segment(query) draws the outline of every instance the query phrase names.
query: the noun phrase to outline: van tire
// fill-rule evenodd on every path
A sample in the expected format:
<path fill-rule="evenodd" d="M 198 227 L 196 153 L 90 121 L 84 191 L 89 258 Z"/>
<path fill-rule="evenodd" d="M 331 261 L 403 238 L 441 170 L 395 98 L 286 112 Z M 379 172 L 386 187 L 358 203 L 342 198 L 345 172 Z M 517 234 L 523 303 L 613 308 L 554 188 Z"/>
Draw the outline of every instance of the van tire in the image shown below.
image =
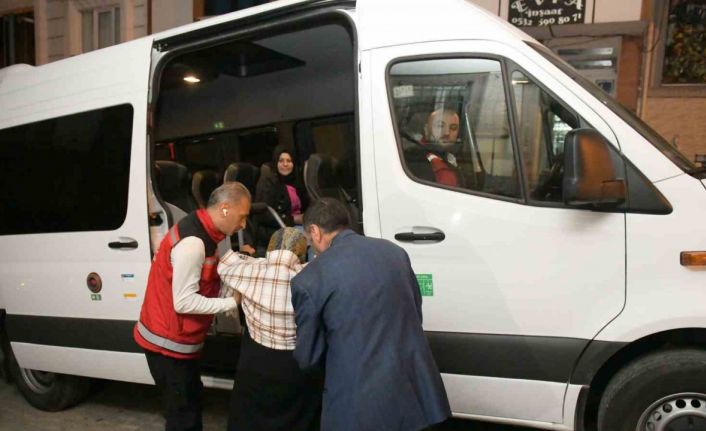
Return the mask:
<path fill-rule="evenodd" d="M 40 372 L 33 370 L 20 368 L 10 348 L 9 357 L 11 375 L 20 393 L 31 405 L 38 409 L 51 412 L 60 411 L 73 406 L 85 399 L 91 386 L 91 379 L 82 377 L 46 372 Z"/>
<path fill-rule="evenodd" d="M 691 420 L 706 427 L 706 351 L 694 349 L 679 349 L 652 353 L 637 360 L 619 371 L 610 381 L 601 399 L 598 414 L 598 431 L 642 431 L 650 429 L 646 424 L 650 421 L 661 421 L 678 426 L 679 421 Z M 688 416 L 677 416 L 678 411 L 681 415 L 686 412 Z M 705 429 L 698 426 L 693 429 Z"/>
<path fill-rule="evenodd" d="M 4 379 L 8 383 L 12 383 L 12 379 L 10 369 L 10 346 L 3 328 L 0 325 L 0 378 Z M 0 318 L 2 317 L 0 314 Z"/>

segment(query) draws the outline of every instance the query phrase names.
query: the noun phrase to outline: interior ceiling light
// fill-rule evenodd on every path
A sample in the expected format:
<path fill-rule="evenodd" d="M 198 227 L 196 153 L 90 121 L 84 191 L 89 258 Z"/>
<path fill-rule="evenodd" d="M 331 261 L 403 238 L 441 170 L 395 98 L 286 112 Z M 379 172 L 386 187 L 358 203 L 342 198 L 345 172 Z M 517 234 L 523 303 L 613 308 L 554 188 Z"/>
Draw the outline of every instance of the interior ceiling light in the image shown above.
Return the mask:
<path fill-rule="evenodd" d="M 191 84 L 199 83 L 200 81 L 200 79 L 193 75 L 188 75 L 184 77 L 183 80 Z"/>

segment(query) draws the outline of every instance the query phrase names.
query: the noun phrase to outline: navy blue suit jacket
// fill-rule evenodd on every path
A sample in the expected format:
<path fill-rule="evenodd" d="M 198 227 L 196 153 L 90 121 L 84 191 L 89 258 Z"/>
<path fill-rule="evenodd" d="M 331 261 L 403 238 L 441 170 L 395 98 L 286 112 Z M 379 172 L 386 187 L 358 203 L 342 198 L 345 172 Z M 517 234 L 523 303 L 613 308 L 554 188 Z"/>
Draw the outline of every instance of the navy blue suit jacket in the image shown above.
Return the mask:
<path fill-rule="evenodd" d="M 337 234 L 329 248 L 312 262 L 292 280 L 292 298 L 297 324 L 297 341 L 294 356 L 303 370 L 324 364 L 326 372 L 321 431 L 419 430 L 445 420 L 451 413 L 441 377 L 422 329 L 422 302 L 418 284 L 405 251 L 389 241 L 364 237 L 347 230 Z"/>

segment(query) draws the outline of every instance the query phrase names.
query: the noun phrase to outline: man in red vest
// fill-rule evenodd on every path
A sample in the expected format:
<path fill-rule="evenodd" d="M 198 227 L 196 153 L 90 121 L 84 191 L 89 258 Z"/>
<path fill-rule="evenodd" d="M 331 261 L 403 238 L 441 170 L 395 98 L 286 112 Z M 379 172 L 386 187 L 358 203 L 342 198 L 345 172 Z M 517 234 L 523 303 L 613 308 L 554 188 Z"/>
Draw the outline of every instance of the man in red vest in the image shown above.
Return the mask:
<path fill-rule="evenodd" d="M 234 297 L 219 298 L 220 280 L 217 271 L 218 259 L 217 244 L 226 237 L 244 228 L 250 211 L 251 197 L 246 187 L 240 183 L 232 182 L 223 185 L 214 190 L 208 201 L 206 209 L 200 209 L 188 215 L 172 227 L 161 243 L 151 267 L 140 318 L 134 329 L 134 339 L 145 351 L 150 371 L 164 399 L 166 430 L 197 431 L 202 430 L 201 405 L 201 393 L 202 389 L 198 359 L 214 314 L 232 310 L 237 307 Z"/>

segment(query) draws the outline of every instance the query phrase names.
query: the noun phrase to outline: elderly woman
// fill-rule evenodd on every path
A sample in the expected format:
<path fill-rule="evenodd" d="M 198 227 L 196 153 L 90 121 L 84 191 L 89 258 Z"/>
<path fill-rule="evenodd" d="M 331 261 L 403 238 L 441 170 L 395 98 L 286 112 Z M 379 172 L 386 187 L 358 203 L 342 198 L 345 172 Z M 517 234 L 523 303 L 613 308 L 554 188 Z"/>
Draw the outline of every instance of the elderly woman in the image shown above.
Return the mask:
<path fill-rule="evenodd" d="M 289 227 L 275 231 L 269 243 L 265 258 L 254 258 L 229 251 L 221 260 L 218 269 L 223 285 L 223 294 L 235 296 L 244 314 L 247 326 L 242 339 L 236 377 L 231 399 L 228 429 L 240 431 L 275 430 L 289 431 L 318 430 L 321 405 L 322 380 L 319 375 L 306 374 L 300 371 L 292 355 L 296 341 L 296 327 L 291 299 L 290 281 L 303 267 L 307 245 L 306 239 L 300 231 Z"/>

